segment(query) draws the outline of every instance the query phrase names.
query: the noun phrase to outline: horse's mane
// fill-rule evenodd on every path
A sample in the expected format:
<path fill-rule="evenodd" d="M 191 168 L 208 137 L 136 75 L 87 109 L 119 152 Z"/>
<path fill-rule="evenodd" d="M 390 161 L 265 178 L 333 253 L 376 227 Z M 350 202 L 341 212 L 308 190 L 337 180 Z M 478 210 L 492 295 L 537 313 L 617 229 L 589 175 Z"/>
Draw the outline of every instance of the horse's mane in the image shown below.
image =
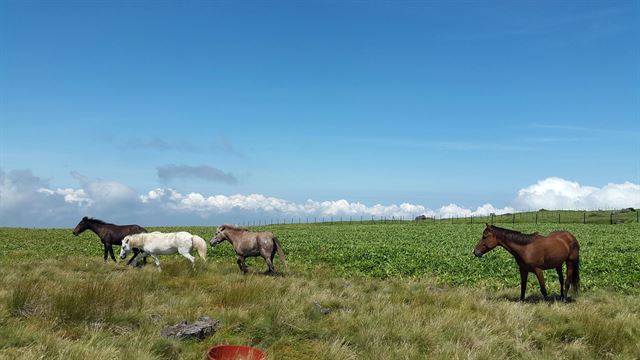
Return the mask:
<path fill-rule="evenodd" d="M 246 228 L 242 228 L 235 225 L 229 224 L 225 224 L 221 226 L 224 229 L 228 229 L 236 231 L 250 231 L 250 230 Z"/>
<path fill-rule="evenodd" d="M 94 218 L 86 218 L 86 221 L 93 223 L 105 225 L 113 225 L 115 224 L 108 223 L 102 220 Z"/>
<path fill-rule="evenodd" d="M 494 226 L 491 226 L 491 231 L 496 235 L 501 238 L 521 244 L 528 244 L 532 242 L 538 234 L 537 232 L 530 234 L 525 234 L 521 232 L 509 229 L 502 228 Z"/>

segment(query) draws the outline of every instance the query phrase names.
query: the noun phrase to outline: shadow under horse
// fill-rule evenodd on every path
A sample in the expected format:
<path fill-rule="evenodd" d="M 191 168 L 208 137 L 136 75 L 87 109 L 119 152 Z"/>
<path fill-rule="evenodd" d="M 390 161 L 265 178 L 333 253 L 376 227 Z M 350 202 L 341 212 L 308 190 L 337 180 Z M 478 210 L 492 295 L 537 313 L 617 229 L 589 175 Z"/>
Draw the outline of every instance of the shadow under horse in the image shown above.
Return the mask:
<path fill-rule="evenodd" d="M 536 276 L 540 285 L 540 290 L 545 301 L 548 299 L 543 270 L 548 269 L 556 269 L 559 278 L 561 293 L 561 299 L 565 301 L 570 288 L 574 289 L 577 295 L 580 281 L 579 272 L 579 245 L 577 239 L 569 231 L 554 231 L 547 236 L 543 236 L 536 233 L 528 234 L 487 224 L 482 237 L 474 248 L 474 255 L 480 257 L 497 246 L 501 246 L 513 256 L 519 267 L 521 278 L 521 289 L 520 300 L 524 302 L 528 275 L 532 271 Z M 562 264 L 567 264 L 566 281 L 563 277 Z"/>
<path fill-rule="evenodd" d="M 125 236 L 142 233 L 147 233 L 146 229 L 138 225 L 133 224 L 129 225 L 118 225 L 107 223 L 101 220 L 93 218 L 89 218 L 85 216 L 81 220 L 73 230 L 73 235 L 77 236 L 86 230 L 90 230 L 96 234 L 100 239 L 104 246 L 104 261 L 106 262 L 109 255 L 113 259 L 114 263 L 116 261 L 113 250 L 113 245 L 122 245 L 122 240 Z M 131 264 L 136 257 L 141 252 L 137 249 L 133 249 L 134 255 L 127 263 L 127 265 Z M 146 257 L 143 262 L 146 264 Z"/>

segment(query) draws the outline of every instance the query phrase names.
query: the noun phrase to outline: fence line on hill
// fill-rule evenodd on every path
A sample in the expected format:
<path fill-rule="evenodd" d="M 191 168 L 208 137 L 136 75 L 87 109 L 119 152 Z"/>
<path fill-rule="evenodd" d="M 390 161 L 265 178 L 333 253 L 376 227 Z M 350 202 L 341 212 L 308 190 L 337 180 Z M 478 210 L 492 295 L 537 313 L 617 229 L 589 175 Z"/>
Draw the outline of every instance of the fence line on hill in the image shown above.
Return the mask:
<path fill-rule="evenodd" d="M 607 224 L 640 223 L 640 211 L 632 208 L 615 211 L 560 211 L 543 210 L 532 212 L 521 212 L 496 215 L 459 217 L 450 216 L 446 217 L 426 217 L 414 216 L 410 218 L 390 216 L 392 217 L 370 215 L 294 217 L 274 217 L 267 219 L 244 221 L 238 225 L 245 226 L 266 226 L 300 224 L 392 224 L 415 223 L 427 223 L 440 224 L 444 223 L 457 224 L 472 224 L 476 223 L 501 224 L 537 224 L 554 223 L 558 224 L 569 223 L 598 224 Z"/>

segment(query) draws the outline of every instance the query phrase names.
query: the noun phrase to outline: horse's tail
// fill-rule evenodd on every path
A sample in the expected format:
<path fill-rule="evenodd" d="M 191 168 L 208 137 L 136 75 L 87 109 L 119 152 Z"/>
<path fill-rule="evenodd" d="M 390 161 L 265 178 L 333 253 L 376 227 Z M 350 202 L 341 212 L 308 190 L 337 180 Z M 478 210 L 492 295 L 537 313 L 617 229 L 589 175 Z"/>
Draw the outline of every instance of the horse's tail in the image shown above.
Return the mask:
<path fill-rule="evenodd" d="M 570 288 L 574 289 L 576 296 L 578 295 L 580 286 L 580 260 L 578 259 L 574 261 L 574 266 L 572 275 L 570 281 L 570 285 L 569 283 Z"/>
<path fill-rule="evenodd" d="M 284 252 L 282 247 L 279 242 L 277 237 L 275 236 L 273 236 L 273 240 L 276 247 L 276 250 L 278 255 L 280 259 L 283 263 L 286 270 L 288 270 L 288 266 L 286 261 Z"/>
<path fill-rule="evenodd" d="M 196 235 L 192 235 L 192 242 L 193 246 L 197 251 L 200 257 L 206 262 L 207 260 L 207 251 L 206 242 L 200 237 Z"/>

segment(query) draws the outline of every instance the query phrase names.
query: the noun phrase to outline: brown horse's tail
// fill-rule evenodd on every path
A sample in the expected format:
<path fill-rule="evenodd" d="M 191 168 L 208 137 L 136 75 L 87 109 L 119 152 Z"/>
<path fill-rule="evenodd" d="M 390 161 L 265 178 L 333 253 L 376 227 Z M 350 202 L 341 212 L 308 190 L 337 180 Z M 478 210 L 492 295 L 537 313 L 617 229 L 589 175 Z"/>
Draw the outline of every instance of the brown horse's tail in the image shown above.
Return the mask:
<path fill-rule="evenodd" d="M 207 251 L 206 242 L 200 237 L 196 235 L 192 235 L 192 242 L 193 246 L 197 251 L 200 257 L 206 262 L 207 260 Z"/>
<path fill-rule="evenodd" d="M 280 259 L 283 263 L 286 270 L 288 270 L 288 266 L 286 261 L 284 252 L 281 245 L 280 244 L 277 237 L 273 236 L 273 240 L 276 247 L 276 250 L 278 255 Z"/>
<path fill-rule="evenodd" d="M 570 285 L 569 283 L 570 288 L 574 289 L 576 297 L 578 295 L 580 286 L 580 260 L 578 259 L 574 261 L 574 266 L 572 276 L 570 280 Z"/>

